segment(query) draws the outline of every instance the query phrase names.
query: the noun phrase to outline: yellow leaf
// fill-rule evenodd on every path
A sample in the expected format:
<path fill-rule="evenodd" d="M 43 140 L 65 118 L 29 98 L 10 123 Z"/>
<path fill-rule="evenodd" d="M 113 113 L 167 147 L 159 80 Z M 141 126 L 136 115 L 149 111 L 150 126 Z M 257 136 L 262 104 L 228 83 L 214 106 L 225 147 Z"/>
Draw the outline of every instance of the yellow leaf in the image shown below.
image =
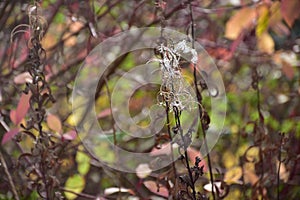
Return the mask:
<path fill-rule="evenodd" d="M 224 180 L 225 182 L 230 184 L 235 183 L 239 183 L 239 180 L 242 176 L 242 168 L 240 167 L 235 167 L 231 169 L 226 172 L 224 176 Z"/>
<path fill-rule="evenodd" d="M 259 148 L 255 146 L 253 146 L 249 148 L 246 153 L 245 156 L 248 162 L 250 162 L 255 163 L 259 161 Z"/>
<path fill-rule="evenodd" d="M 273 40 L 271 36 L 266 32 L 262 33 L 260 37 L 258 37 L 257 45 L 259 50 L 266 53 L 271 54 L 275 51 L 274 50 L 275 45 Z"/>
<path fill-rule="evenodd" d="M 90 168 L 90 157 L 88 155 L 81 151 L 77 151 L 76 158 L 76 160 L 78 167 L 77 166 L 78 172 L 82 175 L 86 175 L 88 172 Z"/>
<path fill-rule="evenodd" d="M 242 194 L 240 190 L 236 188 L 230 188 L 229 194 L 223 199 L 227 200 L 238 199 L 242 199 Z"/>
<path fill-rule="evenodd" d="M 83 190 L 85 186 L 85 181 L 84 177 L 78 174 L 76 174 L 68 178 L 65 185 L 65 189 L 72 191 L 76 193 L 81 193 Z M 76 198 L 78 196 L 74 194 L 69 192 L 64 192 L 67 199 L 72 200 Z"/>
<path fill-rule="evenodd" d="M 270 16 L 268 15 L 270 15 L 268 7 L 264 5 L 264 6 L 259 7 L 258 12 L 259 12 L 259 16 L 256 28 L 256 34 L 259 38 L 267 29 L 269 24 L 269 20 Z"/>
<path fill-rule="evenodd" d="M 223 153 L 222 159 L 223 163 L 227 170 L 228 169 L 229 169 L 238 164 L 238 160 L 237 156 L 235 156 L 232 152 L 228 151 L 227 151 Z"/>
<path fill-rule="evenodd" d="M 255 8 L 254 8 L 246 7 L 248 8 L 243 8 L 233 15 L 226 24 L 225 33 L 225 37 L 226 37 L 233 40 L 236 39 L 243 30 L 244 29 L 249 28 L 251 25 L 255 20 L 256 16 L 256 12 Z"/>

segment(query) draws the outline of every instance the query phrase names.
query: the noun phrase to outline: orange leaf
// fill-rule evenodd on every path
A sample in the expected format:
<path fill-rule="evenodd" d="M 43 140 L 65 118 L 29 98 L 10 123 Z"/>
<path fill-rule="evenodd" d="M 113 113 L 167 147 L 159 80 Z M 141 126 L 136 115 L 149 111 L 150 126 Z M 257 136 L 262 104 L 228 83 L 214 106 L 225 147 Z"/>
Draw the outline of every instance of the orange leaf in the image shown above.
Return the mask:
<path fill-rule="evenodd" d="M 49 114 L 47 118 L 47 124 L 51 130 L 52 129 L 54 131 L 59 132 L 57 133 L 61 133 L 62 129 L 62 125 L 60 120 L 56 115 L 50 114 Z"/>
<path fill-rule="evenodd" d="M 243 8 L 236 12 L 235 15 L 232 16 L 226 24 L 225 33 L 225 37 L 226 37 L 233 40 L 237 38 L 242 31 L 247 28 L 248 29 L 251 25 L 256 17 L 256 12 L 255 8 L 245 7 L 247 8 Z"/>
<path fill-rule="evenodd" d="M 23 93 L 20 99 L 16 110 L 11 110 L 10 113 L 10 117 L 12 122 L 16 125 L 18 125 L 26 115 L 28 111 L 30 105 L 29 104 L 29 100 L 31 95 L 30 93 L 28 94 Z"/>

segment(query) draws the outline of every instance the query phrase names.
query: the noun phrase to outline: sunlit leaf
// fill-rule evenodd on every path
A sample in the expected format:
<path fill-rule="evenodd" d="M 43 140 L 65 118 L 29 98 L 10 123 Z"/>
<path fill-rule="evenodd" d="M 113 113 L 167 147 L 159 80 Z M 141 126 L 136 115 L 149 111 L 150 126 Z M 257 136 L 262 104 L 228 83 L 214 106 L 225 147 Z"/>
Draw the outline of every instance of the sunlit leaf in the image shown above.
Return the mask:
<path fill-rule="evenodd" d="M 274 50 L 275 44 L 273 38 L 266 32 L 262 33 L 258 38 L 258 47 L 260 51 L 271 54 L 275 51 Z"/>
<path fill-rule="evenodd" d="M 47 119 L 47 123 L 48 127 L 54 131 L 58 132 L 56 133 L 61 133 L 62 129 L 62 125 L 61 121 L 58 116 L 57 116 L 53 114 L 48 114 Z"/>
<path fill-rule="evenodd" d="M 270 14 L 269 9 L 266 5 L 259 7 L 259 16 L 256 28 L 256 33 L 257 37 L 259 37 L 267 30 L 269 23 Z"/>
<path fill-rule="evenodd" d="M 122 188 L 114 187 L 109 187 L 111 188 L 107 188 L 104 190 L 104 194 L 107 195 L 109 195 L 119 192 L 134 194 L 134 192 L 130 189 L 124 188 L 120 187 Z"/>
<path fill-rule="evenodd" d="M 217 188 L 218 190 L 222 196 L 223 193 L 225 193 L 225 191 L 222 185 L 222 182 L 221 181 L 217 181 L 213 183 L 214 187 L 214 191 L 215 193 Z M 212 184 L 210 183 L 206 183 L 208 184 L 205 184 L 203 188 L 207 191 L 210 192 L 212 192 Z"/>
<path fill-rule="evenodd" d="M 137 176 L 142 179 L 142 178 L 146 178 L 147 176 L 151 174 L 152 171 L 147 163 L 143 163 L 145 164 L 139 164 L 137 168 L 136 169 Z"/>
<path fill-rule="evenodd" d="M 84 177 L 78 174 L 76 174 L 68 178 L 65 184 L 65 188 L 68 190 L 72 191 L 76 193 L 81 193 L 83 190 L 85 186 L 85 181 Z M 76 198 L 77 196 L 78 195 L 68 192 L 64 192 L 67 199 L 72 200 Z"/>
<path fill-rule="evenodd" d="M 5 133 L 2 139 L 1 143 L 2 145 L 9 141 L 16 135 L 19 133 L 19 128 L 16 128 L 12 129 Z"/>
<path fill-rule="evenodd" d="M 225 37 L 229 38 L 230 39 L 236 39 L 243 30 L 243 29 L 248 28 L 250 27 L 256 17 L 256 12 L 255 8 L 246 7 L 237 11 L 229 20 L 226 24 L 225 33 Z"/>

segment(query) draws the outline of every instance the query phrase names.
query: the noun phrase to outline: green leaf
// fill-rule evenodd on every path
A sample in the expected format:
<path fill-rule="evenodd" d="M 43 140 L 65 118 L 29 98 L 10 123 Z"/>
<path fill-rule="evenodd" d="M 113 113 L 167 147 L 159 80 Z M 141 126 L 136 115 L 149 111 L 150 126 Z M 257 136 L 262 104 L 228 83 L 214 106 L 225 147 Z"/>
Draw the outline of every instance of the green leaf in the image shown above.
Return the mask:
<path fill-rule="evenodd" d="M 54 22 L 59 24 L 60 23 L 64 23 L 65 21 L 65 15 L 61 12 L 59 12 L 55 15 Z"/>
<path fill-rule="evenodd" d="M 287 133 L 291 131 L 294 127 L 294 122 L 290 120 L 284 120 L 284 123 L 283 121 L 281 131 L 285 133 Z"/>
<path fill-rule="evenodd" d="M 65 184 L 65 189 L 72 191 L 76 193 L 81 193 L 83 190 L 85 186 L 85 180 L 83 176 L 79 174 L 76 174 L 68 178 Z M 78 195 L 68 192 L 64 192 L 67 199 L 72 200 L 76 198 L 77 196 Z"/>
<path fill-rule="evenodd" d="M 90 157 L 88 155 L 81 151 L 77 151 L 76 157 L 76 161 L 78 165 L 77 170 L 78 168 L 78 172 L 82 175 L 86 175 L 88 172 L 90 168 Z"/>

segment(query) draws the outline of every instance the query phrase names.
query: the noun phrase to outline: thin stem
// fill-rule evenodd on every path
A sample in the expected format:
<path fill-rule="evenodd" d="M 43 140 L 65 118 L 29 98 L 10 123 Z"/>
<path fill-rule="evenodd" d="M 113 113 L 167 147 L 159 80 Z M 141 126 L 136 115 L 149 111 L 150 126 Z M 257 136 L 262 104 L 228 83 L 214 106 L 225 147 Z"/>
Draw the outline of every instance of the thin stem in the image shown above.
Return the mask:
<path fill-rule="evenodd" d="M 114 147 L 118 146 L 117 145 L 117 141 L 116 132 L 115 125 L 114 127 L 115 122 L 113 117 L 111 113 L 111 124 L 113 132 L 113 135 Z M 112 109 L 113 109 L 111 105 L 112 100 L 111 99 L 111 93 L 109 87 L 107 78 L 105 77 L 104 79 L 105 85 L 107 92 L 108 97 L 110 104 L 110 109 L 112 113 Z M 116 157 L 117 163 L 120 164 L 119 162 L 119 158 L 118 149 L 116 148 L 114 148 L 115 153 Z M 119 180 L 121 179 L 120 174 L 118 171 L 117 174 L 118 180 Z M 120 181 L 118 183 L 119 192 L 120 190 L 121 190 L 121 186 Z M 121 192 L 118 193 L 118 200 L 120 197 Z"/>
<path fill-rule="evenodd" d="M 213 200 L 215 200 L 216 199 L 214 191 L 214 182 L 212 170 L 212 166 L 209 152 L 208 147 L 206 136 L 206 132 L 204 127 L 205 127 L 202 120 L 199 121 L 201 121 L 201 128 L 203 136 L 204 143 L 206 152 L 207 152 L 207 156 L 209 171 L 210 180 L 212 187 L 212 192 Z M 197 85 L 197 77 L 196 72 L 197 72 L 195 64 L 193 66 L 193 72 L 195 89 L 198 103 L 198 107 L 199 114 L 200 120 L 202 116 L 202 109 L 201 105 L 202 101 L 202 96 Z M 192 26 L 191 25 L 192 41 L 192 47 L 194 48 L 195 35 L 194 26 L 194 22 L 193 11 L 191 3 L 189 3 L 190 15 Z"/>
<path fill-rule="evenodd" d="M 18 200 L 19 200 L 19 198 L 18 194 L 16 190 L 16 188 L 14 184 L 13 180 L 9 172 L 6 162 L 2 153 L 0 149 L 0 160 L 4 169 L 4 171 L 8 179 L 9 183 L 10 186 L 15 199 Z"/>
<path fill-rule="evenodd" d="M 105 76 L 104 81 L 105 81 L 105 85 L 107 92 L 108 97 L 110 104 L 110 109 L 112 113 L 112 109 L 111 102 L 112 102 L 111 97 L 111 93 L 109 87 L 107 78 Z M 114 125 L 115 121 L 114 123 L 114 119 L 111 115 L 111 124 L 113 132 L 113 138 L 115 147 L 117 145 L 116 130 Z"/>
<path fill-rule="evenodd" d="M 172 137 L 170 124 L 169 111 L 169 104 L 166 100 L 166 109 L 167 125 L 167 129 L 169 137 L 170 145 L 171 155 L 172 163 L 172 167 L 174 175 L 174 184 L 176 187 L 177 175 L 175 164 L 173 149 L 172 144 Z M 174 187 L 175 189 L 177 188 L 175 187 Z"/>
<path fill-rule="evenodd" d="M 78 196 L 78 197 L 82 197 L 86 199 L 98 199 L 98 197 L 91 195 L 83 193 L 77 193 L 71 190 L 65 189 L 67 188 L 60 187 L 60 190 L 74 194 Z"/>
<path fill-rule="evenodd" d="M 277 174 L 277 200 L 281 199 L 280 198 L 280 187 L 279 189 L 280 185 L 280 174 L 281 162 L 282 164 L 281 159 L 281 151 L 283 139 L 283 135 L 284 134 L 280 133 L 280 138 L 281 136 L 280 141 L 280 145 L 278 157 L 279 161 L 278 169 Z"/>
<path fill-rule="evenodd" d="M 191 169 L 189 163 L 187 151 L 187 145 L 183 135 L 183 132 L 181 127 L 180 116 L 178 109 L 175 106 L 174 109 L 176 123 L 176 127 L 179 129 L 181 138 L 183 142 L 184 154 L 186 164 L 186 168 L 187 168 L 191 184 L 192 194 L 193 199 L 196 200 L 196 193 L 194 181 Z"/>

